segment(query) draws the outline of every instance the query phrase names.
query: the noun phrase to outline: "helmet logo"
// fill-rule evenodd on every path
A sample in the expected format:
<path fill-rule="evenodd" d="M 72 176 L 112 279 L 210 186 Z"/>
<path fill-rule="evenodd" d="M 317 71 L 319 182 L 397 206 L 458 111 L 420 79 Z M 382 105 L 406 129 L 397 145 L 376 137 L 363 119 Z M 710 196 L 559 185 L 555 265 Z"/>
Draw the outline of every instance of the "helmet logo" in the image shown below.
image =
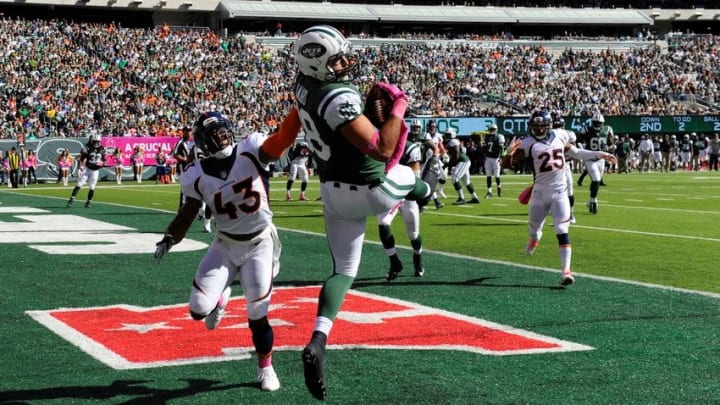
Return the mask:
<path fill-rule="evenodd" d="M 323 55 L 327 52 L 326 47 L 321 44 L 315 43 L 311 43 L 303 46 L 300 51 L 300 54 L 304 57 L 312 59 L 321 57 Z"/>

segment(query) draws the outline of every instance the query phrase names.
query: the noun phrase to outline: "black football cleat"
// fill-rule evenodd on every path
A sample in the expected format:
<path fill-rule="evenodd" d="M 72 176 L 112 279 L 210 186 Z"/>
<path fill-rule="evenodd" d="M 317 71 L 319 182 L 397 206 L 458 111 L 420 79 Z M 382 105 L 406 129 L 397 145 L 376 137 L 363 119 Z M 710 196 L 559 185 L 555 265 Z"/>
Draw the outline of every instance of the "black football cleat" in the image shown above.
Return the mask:
<path fill-rule="evenodd" d="M 593 214 L 597 214 L 598 210 L 598 207 L 596 202 L 590 202 L 588 203 L 589 213 Z"/>
<path fill-rule="evenodd" d="M 66 207 L 69 208 L 73 205 L 74 200 L 73 199 L 69 199 L 67 202 Z"/>
<path fill-rule="evenodd" d="M 402 263 L 400 261 L 396 254 L 395 256 L 390 257 L 391 265 L 387 275 L 386 278 L 387 281 L 392 281 L 397 278 L 399 274 L 403 269 Z"/>
<path fill-rule="evenodd" d="M 413 261 L 415 273 L 415 277 L 421 277 L 423 276 L 425 271 L 422 262 L 422 255 L 420 254 L 414 253 L 413 256 Z"/>
<path fill-rule="evenodd" d="M 323 400 L 327 398 L 327 388 L 325 382 L 325 345 L 319 342 L 318 343 L 314 337 L 307 346 L 302 350 L 302 358 L 304 373 L 305 383 L 308 390 L 316 399 Z"/>
<path fill-rule="evenodd" d="M 561 278 L 561 286 L 565 287 L 571 285 L 575 282 L 574 275 L 573 277 L 572 273 L 568 272 L 569 273 L 564 273 Z"/>
<path fill-rule="evenodd" d="M 90 208 L 91 206 L 91 201 L 86 201 L 86 203 L 84 205 L 85 208 Z"/>

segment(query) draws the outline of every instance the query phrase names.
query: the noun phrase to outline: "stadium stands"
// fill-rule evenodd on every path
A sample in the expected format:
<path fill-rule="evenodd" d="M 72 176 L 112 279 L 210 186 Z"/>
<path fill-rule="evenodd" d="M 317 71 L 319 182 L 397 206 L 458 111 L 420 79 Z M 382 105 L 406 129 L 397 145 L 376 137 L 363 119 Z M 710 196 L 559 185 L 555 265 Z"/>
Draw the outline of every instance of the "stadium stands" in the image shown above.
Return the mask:
<path fill-rule="evenodd" d="M 291 79 L 295 73 L 286 48 L 293 38 L 292 29 L 278 37 L 267 31 L 266 36 L 228 32 L 228 36 L 198 27 L 154 28 L 151 22 L 140 28 L 119 23 L 82 21 L 93 16 L 89 13 L 79 21 L 3 17 L 0 21 L 3 50 L 0 60 L 4 68 L 0 78 L 0 139 L 24 136 L 82 136 L 95 132 L 110 135 L 159 135 L 176 132 L 200 110 L 217 109 L 245 128 L 272 124 L 292 104 Z M 450 117 L 521 114 L 533 108 L 557 109 L 572 115 L 582 115 L 598 106 L 606 115 L 720 113 L 718 86 L 718 37 L 710 35 L 672 35 L 661 39 L 646 29 L 629 36 L 588 37 L 581 26 L 573 26 L 573 31 L 559 34 L 555 41 L 517 38 L 508 31 L 453 33 L 426 31 L 395 31 L 391 38 L 376 38 L 364 31 L 350 32 L 362 65 L 359 83 L 363 89 L 370 80 L 385 77 L 399 84 L 413 96 L 413 111 L 418 114 Z M 174 7 L 177 0 L 165 3 Z"/>

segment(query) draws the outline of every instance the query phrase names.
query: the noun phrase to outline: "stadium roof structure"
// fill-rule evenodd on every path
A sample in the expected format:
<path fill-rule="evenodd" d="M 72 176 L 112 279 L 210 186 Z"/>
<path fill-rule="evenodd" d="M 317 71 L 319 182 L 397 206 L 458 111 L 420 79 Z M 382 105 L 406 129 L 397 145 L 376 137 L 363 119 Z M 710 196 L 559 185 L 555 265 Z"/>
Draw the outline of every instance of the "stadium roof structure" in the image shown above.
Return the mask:
<path fill-rule="evenodd" d="M 561 25 L 585 24 L 640 25 L 652 25 L 654 21 L 646 12 L 635 9 L 569 8 L 490 7 L 458 6 L 428 6 L 353 4 L 321 2 L 244 1 L 222 0 L 220 3 L 228 18 L 246 18 L 251 17 L 264 18 L 271 17 L 276 18 L 326 20 L 349 20 L 375 22 L 423 22 L 496 23 L 548 24 Z"/>

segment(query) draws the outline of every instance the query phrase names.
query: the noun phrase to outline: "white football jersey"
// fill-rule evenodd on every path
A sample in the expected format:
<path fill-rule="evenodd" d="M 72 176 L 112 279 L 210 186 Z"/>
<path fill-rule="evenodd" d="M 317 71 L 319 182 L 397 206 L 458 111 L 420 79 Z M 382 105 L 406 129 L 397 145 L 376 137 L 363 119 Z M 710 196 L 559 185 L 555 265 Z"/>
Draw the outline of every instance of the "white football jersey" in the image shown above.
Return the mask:
<path fill-rule="evenodd" d="M 209 163 L 215 159 L 206 159 L 204 166 L 201 161 L 193 163 L 181 177 L 181 186 L 184 195 L 204 201 L 211 209 L 216 222 L 216 230 L 230 234 L 241 235 L 254 233 L 263 230 L 271 224 L 273 215 L 269 205 L 267 183 L 269 165 L 261 162 L 258 156 L 260 147 L 268 137 L 264 134 L 256 132 L 243 139 L 234 149 L 233 155 L 226 159 L 234 159 L 228 173 L 207 173 L 210 168 Z"/>
<path fill-rule="evenodd" d="M 443 138 L 442 136 L 439 132 L 435 132 L 434 134 L 429 133 L 426 133 L 423 140 L 426 142 L 429 141 L 427 140 L 432 141 L 435 145 L 438 149 L 443 142 Z M 428 148 L 426 151 L 426 160 L 428 160 L 433 157 L 433 153 L 434 153 L 432 149 Z"/>
<path fill-rule="evenodd" d="M 532 157 L 534 173 L 534 180 L 535 184 L 554 189 L 563 189 L 567 188 L 565 174 L 565 147 L 569 140 L 567 131 L 551 129 L 545 138 L 541 140 L 537 139 L 532 136 L 527 136 L 522 140 L 519 148 L 524 150 L 526 157 Z"/>

